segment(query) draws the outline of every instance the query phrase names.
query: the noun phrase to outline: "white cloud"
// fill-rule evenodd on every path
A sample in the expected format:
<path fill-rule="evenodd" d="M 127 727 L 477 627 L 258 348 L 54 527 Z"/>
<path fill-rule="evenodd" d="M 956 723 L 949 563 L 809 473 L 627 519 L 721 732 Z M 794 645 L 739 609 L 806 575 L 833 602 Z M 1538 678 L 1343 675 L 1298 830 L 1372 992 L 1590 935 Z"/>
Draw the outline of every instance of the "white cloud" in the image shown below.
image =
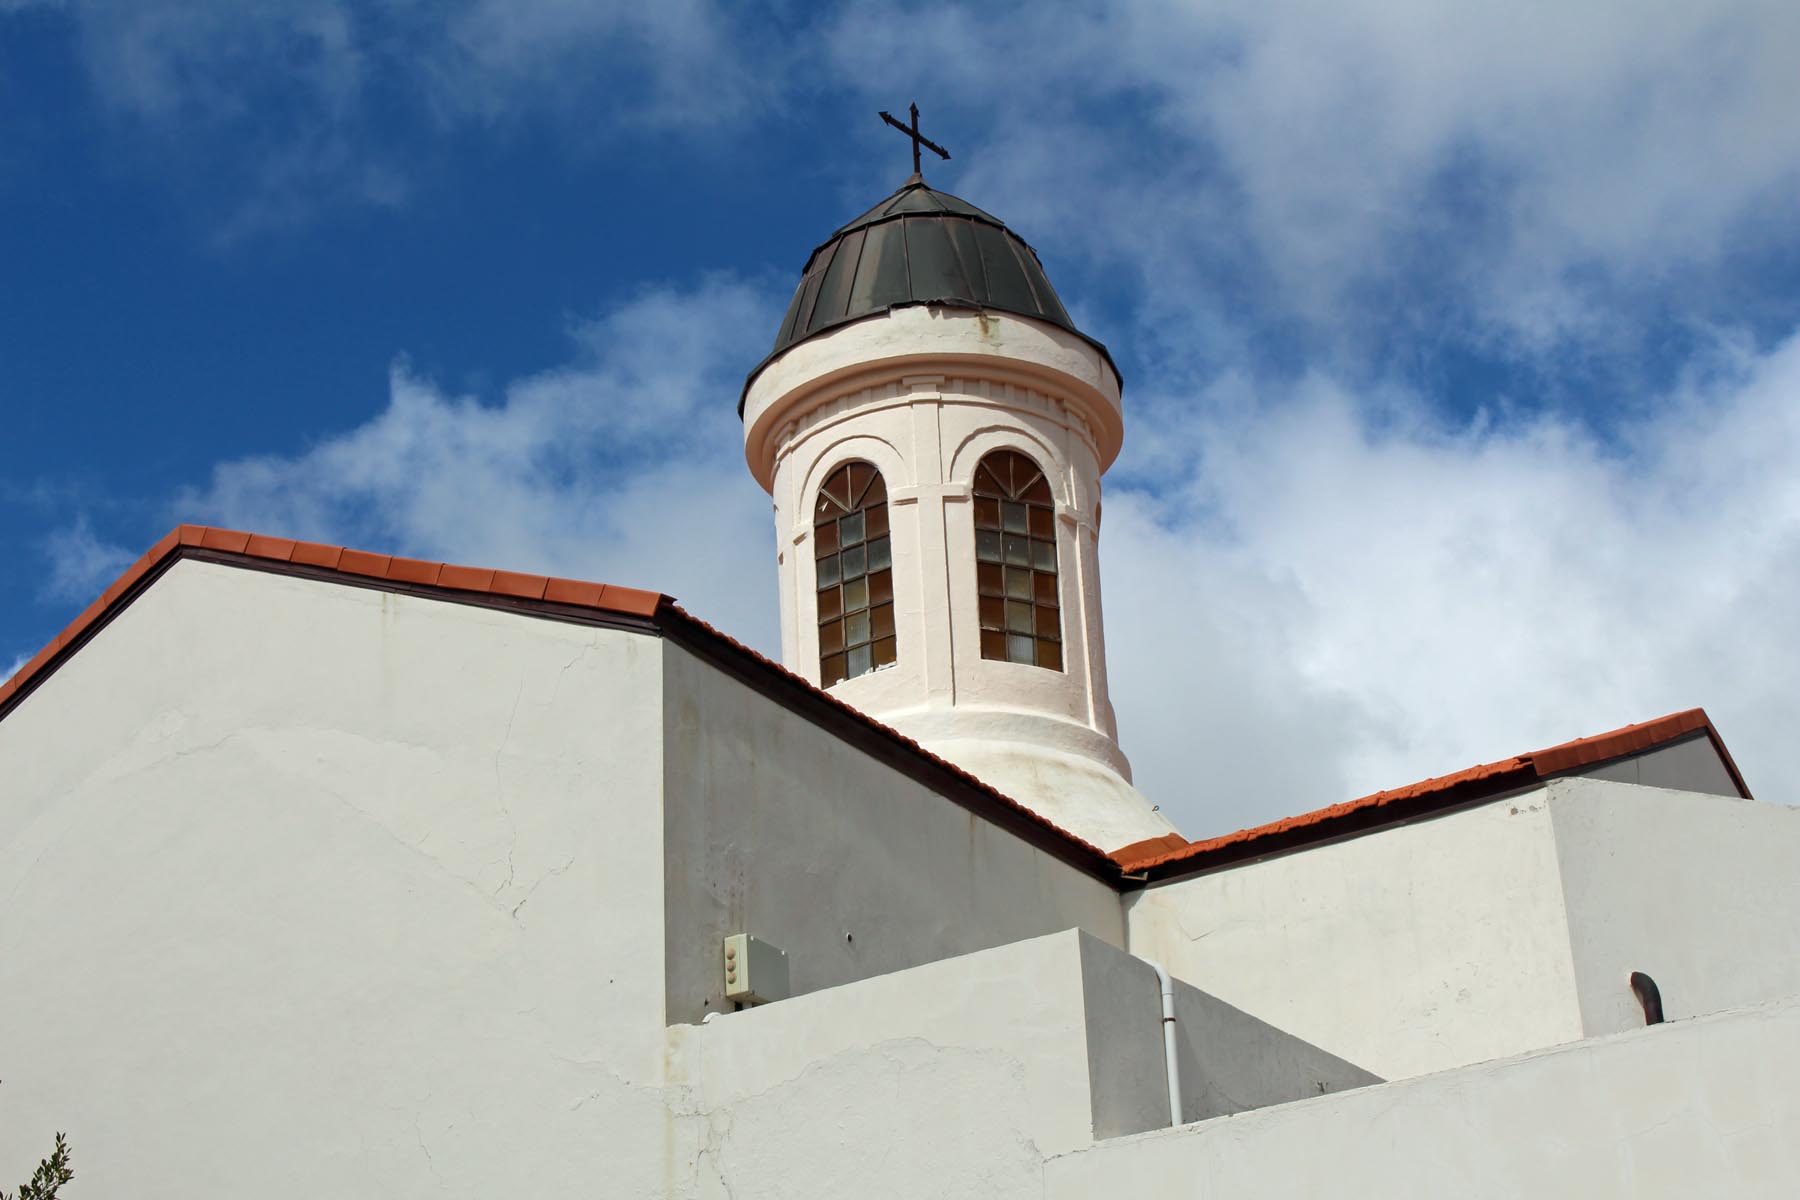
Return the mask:
<path fill-rule="evenodd" d="M 1216 407 L 1151 456 L 1165 486 L 1111 489 L 1102 544 L 1115 705 L 1142 787 L 1192 833 L 1218 832 L 1692 706 L 1708 708 L 1753 786 L 1784 800 L 1800 762 L 1789 728 L 1800 661 L 1800 628 L 1791 617 L 1800 586 L 1800 334 L 1765 357 L 1724 349 L 1712 374 L 1657 400 L 1627 441 L 1608 444 L 1556 415 L 1451 427 L 1425 409 L 1389 399 L 1377 407 L 1327 381 L 1311 380 L 1274 404 L 1223 395 L 1181 398 L 1187 409 Z"/>
<path fill-rule="evenodd" d="M 87 603 L 114 580 L 136 557 L 132 551 L 101 539 L 95 535 L 87 518 L 83 515 L 72 524 L 58 530 L 43 541 L 42 548 L 48 562 L 49 572 L 41 588 L 41 598 L 54 601 Z"/>
<path fill-rule="evenodd" d="M 496 405 L 449 393 L 400 364 L 392 371 L 388 407 L 364 425 L 326 439 L 301 455 L 234 460 L 218 465 L 208 486 L 181 499 L 184 518 L 480 565 L 552 572 L 665 591 L 736 635 L 768 646 L 774 639 L 773 533 L 767 499 L 745 470 L 735 406 L 746 368 L 760 358 L 779 319 L 781 297 L 738 281 L 718 277 L 687 291 L 653 290 L 574 331 L 578 354 L 570 365 L 514 382 Z"/>

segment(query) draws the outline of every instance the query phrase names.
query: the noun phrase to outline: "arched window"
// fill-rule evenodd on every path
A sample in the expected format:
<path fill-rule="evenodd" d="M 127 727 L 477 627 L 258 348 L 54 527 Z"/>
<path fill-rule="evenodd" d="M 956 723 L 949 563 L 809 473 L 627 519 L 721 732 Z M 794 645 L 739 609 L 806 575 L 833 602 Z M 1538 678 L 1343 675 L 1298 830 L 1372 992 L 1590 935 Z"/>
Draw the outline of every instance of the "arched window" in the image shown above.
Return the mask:
<path fill-rule="evenodd" d="M 896 662 L 893 578 L 886 492 L 880 471 L 866 462 L 851 462 L 836 469 L 821 486 L 816 502 L 814 532 L 821 683 L 825 687 Z"/>
<path fill-rule="evenodd" d="M 1009 449 L 985 455 L 976 468 L 973 484 L 981 652 L 984 659 L 1001 660 L 1059 670 L 1063 667 L 1053 495 L 1041 469 L 1029 457 Z"/>

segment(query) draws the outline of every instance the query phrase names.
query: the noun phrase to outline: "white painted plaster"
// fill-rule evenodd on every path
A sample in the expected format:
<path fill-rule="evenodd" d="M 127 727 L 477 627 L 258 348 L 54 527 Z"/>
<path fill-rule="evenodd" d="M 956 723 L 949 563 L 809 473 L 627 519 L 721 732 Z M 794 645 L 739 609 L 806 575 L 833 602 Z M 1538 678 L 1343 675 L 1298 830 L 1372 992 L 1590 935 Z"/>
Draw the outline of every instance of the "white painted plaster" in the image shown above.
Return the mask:
<path fill-rule="evenodd" d="M 1658 984 L 1666 1016 L 1674 1019 L 1800 993 L 1800 811 L 1784 805 L 1576 778 L 1552 781 L 1548 793 L 1567 905 L 1575 974 L 1585 1032 L 1598 1035 L 1641 1026 L 1645 1016 L 1627 984 L 1632 970 L 1646 971 Z"/>
<path fill-rule="evenodd" d="M 1800 1003 L 1788 1000 L 1452 1071 L 1104 1143 L 1049 1160 L 1042 1171 L 1045 1200 L 1085 1200 L 1097 1196 L 1199 1196 L 1216 1197 L 1378 1196 L 1390 1198 L 1665 1197 L 1787 1198 L 1800 1191 L 1800 1093 L 1791 1082 L 1800 1072 Z"/>
<path fill-rule="evenodd" d="M 80 1192 L 98 1196 L 478 1196 L 575 1193 L 615 1179 L 618 1194 L 663 1194 L 663 1156 L 681 1153 L 661 1092 L 662 954 L 659 645 L 654 638 L 187 560 L 177 564 L 0 723 L 0 1172 L 26 1174 L 58 1129 L 71 1132 Z"/>
<path fill-rule="evenodd" d="M 816 683 L 820 681 L 811 521 L 817 488 L 843 462 L 864 459 L 881 470 L 888 489 L 895 580 L 898 660 L 893 666 L 835 685 L 833 692 L 1106 850 L 1171 831 L 1168 822 L 1132 787 L 1107 690 L 1097 539 L 1101 473 L 1117 454 L 1123 431 L 1117 375 L 1094 347 L 1064 330 L 1008 314 L 909 306 L 803 341 L 763 369 L 748 390 L 744 415 L 747 459 L 775 502 L 785 665 Z M 970 482 L 980 457 L 996 449 L 1018 449 L 1043 466 L 1056 500 L 1064 669 L 1057 671 L 981 659 Z"/>
<path fill-rule="evenodd" d="M 1577 1039 L 1582 1034 L 1555 841 L 1542 790 L 1470 809 L 1155 887 L 1127 897 L 1129 947 L 1134 954 L 1163 961 L 1176 976 L 1289 1033 L 1387 1079 L 1401 1078 Z"/>
<path fill-rule="evenodd" d="M 740 932 L 764 938 L 787 952 L 793 990 L 800 994 L 1065 929 L 1080 928 L 1115 946 L 1125 942 L 1122 910 L 1113 888 L 994 825 L 675 645 L 665 655 L 667 908 L 668 1014 L 673 1021 L 695 1021 L 724 1004 L 719 948 L 723 937 Z"/>

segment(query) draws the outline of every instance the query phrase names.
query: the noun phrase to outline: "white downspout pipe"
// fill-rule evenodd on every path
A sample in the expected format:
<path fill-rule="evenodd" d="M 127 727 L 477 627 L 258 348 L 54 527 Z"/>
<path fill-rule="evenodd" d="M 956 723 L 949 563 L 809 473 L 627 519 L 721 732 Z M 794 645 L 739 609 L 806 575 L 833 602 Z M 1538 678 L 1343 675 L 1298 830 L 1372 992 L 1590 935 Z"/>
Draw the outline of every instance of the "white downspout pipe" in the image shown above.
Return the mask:
<path fill-rule="evenodd" d="M 1171 1128 L 1183 1124 L 1177 1048 L 1173 984 L 1170 974 L 1164 966 L 1154 960 L 1145 960 L 1155 972 L 1159 983 L 1161 998 L 1161 1019 Z"/>

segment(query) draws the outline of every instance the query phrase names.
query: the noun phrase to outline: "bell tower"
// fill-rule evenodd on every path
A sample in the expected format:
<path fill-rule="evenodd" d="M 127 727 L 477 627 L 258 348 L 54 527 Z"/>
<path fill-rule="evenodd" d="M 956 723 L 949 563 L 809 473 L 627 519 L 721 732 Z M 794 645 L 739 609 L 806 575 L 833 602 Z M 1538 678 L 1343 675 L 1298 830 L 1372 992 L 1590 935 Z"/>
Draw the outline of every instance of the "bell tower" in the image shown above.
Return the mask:
<path fill-rule="evenodd" d="M 1123 434 L 1120 378 L 1105 347 L 1073 326 L 1032 249 L 993 215 L 929 186 L 916 173 L 899 190 L 834 233 L 812 253 L 770 354 L 748 377 L 740 406 L 749 468 L 773 499 L 778 541 L 783 661 L 789 668 L 1106 851 L 1171 829 L 1131 785 L 1107 690 L 1098 559 L 1102 474 L 1119 453 Z"/>

